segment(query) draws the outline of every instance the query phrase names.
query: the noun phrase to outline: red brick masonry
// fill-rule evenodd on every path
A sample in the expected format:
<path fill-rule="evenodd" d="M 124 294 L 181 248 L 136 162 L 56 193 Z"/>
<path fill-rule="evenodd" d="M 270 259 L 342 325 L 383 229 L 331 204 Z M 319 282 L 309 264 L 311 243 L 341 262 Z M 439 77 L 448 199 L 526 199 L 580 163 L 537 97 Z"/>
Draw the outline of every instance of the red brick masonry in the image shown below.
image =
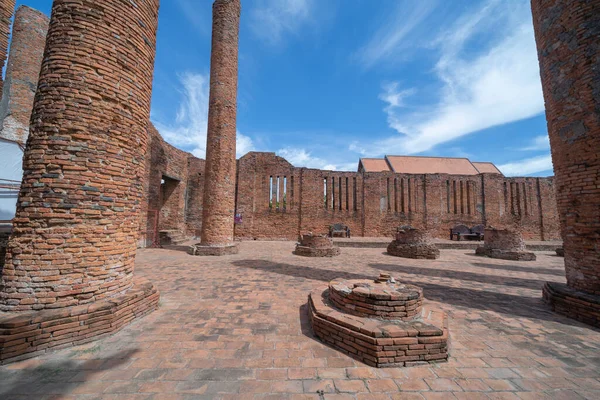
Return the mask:
<path fill-rule="evenodd" d="M 394 256 L 406 258 L 421 259 L 436 259 L 440 257 L 440 252 L 427 233 L 421 230 L 412 228 L 405 228 L 397 232 L 396 237 L 387 247 L 387 253 Z"/>
<path fill-rule="evenodd" d="M 589 294 L 573 289 L 562 283 L 550 282 L 546 282 L 543 288 L 543 300 L 550 305 L 555 312 L 580 321 L 587 324 L 600 328 L 600 296 Z"/>
<path fill-rule="evenodd" d="M 118 331 L 133 320 L 141 317 L 158 308 L 159 292 L 153 284 L 143 279 L 135 277 L 133 288 L 122 295 L 90 304 L 54 310 L 43 310 L 38 312 L 16 313 L 0 313 L 0 365 L 15 361 L 38 356 L 48 350 L 78 345 L 96 340 L 101 337 Z"/>
<path fill-rule="evenodd" d="M 388 320 L 365 318 L 344 313 L 333 307 L 330 298 L 330 287 L 321 287 L 309 293 L 309 316 L 314 333 L 319 338 L 333 347 L 366 364 L 375 367 L 396 367 L 411 366 L 446 361 L 448 357 L 449 334 L 448 329 L 447 317 L 443 312 L 435 311 L 425 307 L 417 318 L 411 321 Z"/>
<path fill-rule="evenodd" d="M 485 231 L 484 246 L 476 248 L 476 254 L 486 256 L 493 258 L 520 261 L 536 261 L 536 256 L 534 253 L 526 251 L 526 247 L 525 242 L 521 233 L 517 231 L 506 229 L 499 229 L 487 228 Z"/>
<path fill-rule="evenodd" d="M 335 246 L 332 239 L 328 237 L 307 234 L 309 235 L 302 235 L 299 242 L 296 246 L 294 254 L 309 257 L 331 257 L 339 255 L 340 251 L 339 247 Z"/>

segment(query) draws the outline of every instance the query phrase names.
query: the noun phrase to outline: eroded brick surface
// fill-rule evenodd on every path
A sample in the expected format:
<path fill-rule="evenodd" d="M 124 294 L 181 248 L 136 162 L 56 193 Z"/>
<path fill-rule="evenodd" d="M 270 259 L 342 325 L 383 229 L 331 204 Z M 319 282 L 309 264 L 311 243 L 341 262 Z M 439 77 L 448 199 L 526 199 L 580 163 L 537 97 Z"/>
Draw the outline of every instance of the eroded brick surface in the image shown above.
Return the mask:
<path fill-rule="evenodd" d="M 600 71 L 597 66 L 600 55 L 600 0 L 532 0 L 532 8 L 541 73 L 556 182 L 557 199 L 564 242 L 565 262 L 568 285 L 575 289 L 594 294 L 600 294 L 600 152 Z"/>
<path fill-rule="evenodd" d="M 0 105 L 0 114 L 1 126 L 0 137 L 25 144 L 27 140 L 35 93 L 37 88 L 48 29 L 49 18 L 41 12 L 25 6 L 20 6 L 16 12 L 13 27 L 10 52 L 4 85 L 4 91 Z"/>
<path fill-rule="evenodd" d="M 95 301 L 121 293 L 131 287 L 143 189 L 144 156 L 147 146 L 146 130 L 149 116 L 158 14 L 158 0 L 127 2 L 115 0 L 99 2 L 88 0 L 79 1 L 57 0 L 53 4 L 52 15 L 39 85 L 34 104 L 31 129 L 24 158 L 24 175 L 2 280 L 0 296 L 0 310 L 9 311 L 66 307 Z"/>
<path fill-rule="evenodd" d="M 213 19 L 210 90 L 205 171 L 205 181 L 201 238 L 202 245 L 226 245 L 233 242 L 236 175 L 236 130 L 239 28 L 241 5 L 239 0 L 216 0 L 213 5 Z"/>
<path fill-rule="evenodd" d="M 597 360 L 600 349 L 600 331 L 550 311 L 541 299 L 541 290 L 546 281 L 565 283 L 563 262 L 550 251 L 537 254 L 538 260 L 525 264 L 472 256 L 473 250 L 442 250 L 440 259 L 434 261 L 403 259 L 383 255 L 384 249 L 342 249 L 342 254 L 332 260 L 293 256 L 294 242 L 241 242 L 239 255 L 216 258 L 193 257 L 182 251 L 155 249 L 140 250 L 136 262 L 136 274 L 155 283 L 161 293 L 161 306 L 157 311 L 126 327 L 115 335 L 87 345 L 58 351 L 36 359 L 0 367 L 0 398 L 9 393 L 27 398 L 60 397 L 67 400 L 95 397 L 109 398 L 256 399 L 374 399 L 423 398 L 600 399 L 600 376 Z M 327 346 L 312 336 L 308 322 L 307 297 L 309 292 L 339 277 L 350 279 L 372 279 L 383 272 L 422 288 L 426 305 L 448 314 L 451 345 L 449 362 L 425 367 L 377 369 L 369 367 Z"/>
<path fill-rule="evenodd" d="M 10 33 L 11 19 L 15 10 L 16 0 L 1 0 L 0 3 L 0 71 L 3 71 L 7 57 L 8 47 L 8 41 Z M 0 76 L 0 93 L 2 93 L 3 87 L 3 80 Z"/>

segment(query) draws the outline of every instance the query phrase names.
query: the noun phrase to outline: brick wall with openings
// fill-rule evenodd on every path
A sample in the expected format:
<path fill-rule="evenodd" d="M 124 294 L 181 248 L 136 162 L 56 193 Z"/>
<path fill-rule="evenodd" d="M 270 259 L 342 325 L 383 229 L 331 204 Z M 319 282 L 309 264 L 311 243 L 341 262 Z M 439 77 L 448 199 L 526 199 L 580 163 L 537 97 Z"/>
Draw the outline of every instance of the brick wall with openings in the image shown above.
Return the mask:
<path fill-rule="evenodd" d="M 564 244 L 567 283 L 572 288 L 592 294 L 600 295 L 600 151 L 600 70 L 597 63 L 600 58 L 600 0 L 532 0 L 532 9 L 545 103 L 555 176 L 555 183 Z"/>
<path fill-rule="evenodd" d="M 8 42 L 10 34 L 11 26 L 11 19 L 15 10 L 16 0 L 0 0 L 0 71 L 3 71 L 7 58 L 8 46 Z M 0 93 L 2 93 L 3 85 L 3 80 L 0 73 Z"/>
<path fill-rule="evenodd" d="M 295 240 L 297 237 L 300 207 L 299 199 L 300 171 L 282 158 L 270 153 L 251 152 L 239 159 L 236 192 L 236 213 L 241 215 L 241 223 L 235 224 L 235 237 L 246 239 L 262 238 Z"/>
<path fill-rule="evenodd" d="M 35 93 L 36 92 L 48 29 L 49 18 L 41 12 L 25 6 L 20 6 L 16 12 L 13 26 L 10 52 L 4 85 L 2 99 L 0 103 L 0 116 L 1 126 L 0 137 L 25 144 L 29 133 L 29 127 Z"/>
<path fill-rule="evenodd" d="M 158 0 L 147 0 L 134 3 L 117 0 L 94 1 L 90 0 L 54 0 L 39 84 L 34 103 L 31 130 L 24 157 L 24 175 L 0 288 L 0 311 L 16 311 L 67 307 L 96 301 L 125 292 L 132 284 L 141 205 L 144 199 L 143 184 L 152 83 L 158 15 Z"/>

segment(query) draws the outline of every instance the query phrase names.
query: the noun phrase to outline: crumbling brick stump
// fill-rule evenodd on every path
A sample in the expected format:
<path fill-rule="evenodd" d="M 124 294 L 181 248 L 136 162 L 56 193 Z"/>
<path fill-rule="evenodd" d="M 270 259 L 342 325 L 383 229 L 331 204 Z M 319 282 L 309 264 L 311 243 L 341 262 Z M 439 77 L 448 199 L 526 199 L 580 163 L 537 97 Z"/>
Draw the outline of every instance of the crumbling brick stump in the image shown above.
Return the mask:
<path fill-rule="evenodd" d="M 446 314 L 433 310 L 422 306 L 423 292 L 421 288 L 396 282 L 388 275 L 382 274 L 378 280 L 332 280 L 327 287 L 320 287 L 309 294 L 309 316 L 314 334 L 324 342 L 356 359 L 374 367 L 400 367 L 442 362 L 448 359 L 449 334 Z"/>
<path fill-rule="evenodd" d="M 436 259 L 440 257 L 440 252 L 432 241 L 428 234 L 421 230 L 410 227 L 405 227 L 397 231 L 396 238 L 387 246 L 387 253 L 392 256 L 415 259 Z"/>
<path fill-rule="evenodd" d="M 536 261 L 536 255 L 531 252 L 527 252 L 525 242 L 520 232 L 506 229 L 485 228 L 484 246 L 481 246 L 476 249 L 476 254 L 492 258 L 517 261 Z"/>
<path fill-rule="evenodd" d="M 340 248 L 334 245 L 333 240 L 326 236 L 318 236 L 310 234 L 301 236 L 299 243 L 297 243 L 294 254 L 309 257 L 332 257 L 340 254 Z"/>
<path fill-rule="evenodd" d="M 234 243 L 223 245 L 205 245 L 198 243 L 189 247 L 188 252 L 190 255 L 199 256 L 221 256 L 238 254 L 239 250 L 239 246 L 238 243 Z"/>

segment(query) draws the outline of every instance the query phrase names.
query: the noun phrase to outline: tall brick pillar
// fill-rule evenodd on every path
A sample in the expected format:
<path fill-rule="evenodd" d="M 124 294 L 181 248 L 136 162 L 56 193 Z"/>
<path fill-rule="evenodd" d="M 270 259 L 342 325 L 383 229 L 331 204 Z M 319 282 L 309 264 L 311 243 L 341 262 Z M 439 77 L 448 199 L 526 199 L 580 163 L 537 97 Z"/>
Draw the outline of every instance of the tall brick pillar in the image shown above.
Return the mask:
<path fill-rule="evenodd" d="M 32 112 L 34 98 L 40 72 L 48 29 L 49 19 L 45 14 L 26 6 L 21 6 L 16 11 L 14 21 L 10 52 L 4 85 L 2 100 L 0 104 L 0 121 L 1 126 L 0 137 L 6 139 L 25 144 L 29 133 L 29 125 Z"/>
<path fill-rule="evenodd" d="M 2 72 L 4 68 L 7 57 L 8 47 L 8 40 L 10 35 L 11 19 L 13 15 L 15 8 L 16 4 L 16 0 L 0 0 L 0 95 L 2 92 L 3 81 L 2 76 Z"/>
<path fill-rule="evenodd" d="M 600 40 L 600 0 L 532 0 L 532 9 L 543 87 L 556 181 L 557 200 L 564 244 L 567 285 L 547 284 L 544 289 L 544 297 L 557 311 L 590 324 L 600 326 Z"/>
<path fill-rule="evenodd" d="M 241 8 L 240 0 L 216 0 L 213 5 L 213 20 L 210 89 L 204 195 L 203 206 L 203 219 L 200 244 L 192 247 L 192 253 L 198 255 L 220 255 L 237 253 L 239 247 L 233 242 L 234 228 L 236 170 L 236 128 L 239 28 Z"/>
<path fill-rule="evenodd" d="M 26 353 L 34 354 L 55 344 L 78 343 L 119 328 L 124 324 L 156 307 L 158 294 L 152 285 L 133 278 L 134 262 L 146 151 L 158 15 L 159 0 L 124 1 L 120 0 L 54 0 L 41 74 L 33 108 L 31 129 L 24 156 L 24 174 L 6 260 L 0 283 L 0 325 L 0 361 Z M 30 325 L 25 342 L 8 349 L 12 329 Z M 45 322 L 66 317 L 56 322 L 61 328 L 47 329 Z"/>

